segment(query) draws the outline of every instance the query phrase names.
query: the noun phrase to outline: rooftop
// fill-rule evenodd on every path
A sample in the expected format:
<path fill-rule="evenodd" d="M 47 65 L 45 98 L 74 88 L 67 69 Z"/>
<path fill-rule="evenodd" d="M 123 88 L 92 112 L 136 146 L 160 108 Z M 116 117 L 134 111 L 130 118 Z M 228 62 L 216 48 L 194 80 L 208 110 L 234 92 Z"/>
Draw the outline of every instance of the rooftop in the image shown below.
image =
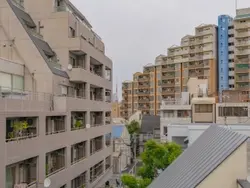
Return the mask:
<path fill-rule="evenodd" d="M 187 188 L 196 187 L 214 170 L 248 139 L 248 136 L 243 135 L 232 131 L 230 129 L 224 128 L 217 126 L 210 126 L 193 144 L 166 169 L 161 173 L 159 177 L 155 179 L 149 187 L 150 188 Z"/>

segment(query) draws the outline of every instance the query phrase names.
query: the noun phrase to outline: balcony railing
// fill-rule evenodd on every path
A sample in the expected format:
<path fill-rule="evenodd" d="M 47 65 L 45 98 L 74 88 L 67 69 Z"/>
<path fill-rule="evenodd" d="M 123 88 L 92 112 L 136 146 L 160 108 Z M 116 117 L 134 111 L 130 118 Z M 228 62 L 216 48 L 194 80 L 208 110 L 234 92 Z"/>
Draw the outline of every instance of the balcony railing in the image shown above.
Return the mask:
<path fill-rule="evenodd" d="M 59 117 L 61 116 L 56 117 L 57 116 L 53 117 L 47 117 L 46 120 L 46 135 L 56 134 L 61 133 L 66 131 L 65 124 L 65 117 Z"/>
<path fill-rule="evenodd" d="M 53 110 L 53 95 L 45 93 L 37 92 L 26 91 L 10 88 L 4 87 L 0 87 L 0 111 L 48 111 Z"/>
<path fill-rule="evenodd" d="M 23 140 L 26 139 L 32 138 L 37 136 L 37 119 L 35 118 L 11 118 L 6 120 L 6 142 Z"/>
<path fill-rule="evenodd" d="M 46 154 L 46 176 L 49 176 L 58 172 L 64 169 L 65 167 L 65 148 L 57 150 Z"/>

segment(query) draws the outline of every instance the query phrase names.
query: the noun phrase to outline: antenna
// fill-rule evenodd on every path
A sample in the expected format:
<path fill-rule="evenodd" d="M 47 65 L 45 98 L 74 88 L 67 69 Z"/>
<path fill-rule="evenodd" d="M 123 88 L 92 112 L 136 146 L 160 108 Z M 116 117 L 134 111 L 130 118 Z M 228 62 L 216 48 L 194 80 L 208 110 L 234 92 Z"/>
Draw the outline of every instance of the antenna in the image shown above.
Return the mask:
<path fill-rule="evenodd" d="M 235 0 L 235 9 L 237 12 L 238 4 L 238 0 Z"/>

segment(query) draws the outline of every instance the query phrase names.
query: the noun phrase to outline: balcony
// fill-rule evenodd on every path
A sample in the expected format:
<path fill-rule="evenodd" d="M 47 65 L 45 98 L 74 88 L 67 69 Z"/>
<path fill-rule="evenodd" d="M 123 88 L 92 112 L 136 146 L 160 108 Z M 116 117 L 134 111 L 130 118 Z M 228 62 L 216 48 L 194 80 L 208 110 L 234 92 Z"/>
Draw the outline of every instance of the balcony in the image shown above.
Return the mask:
<path fill-rule="evenodd" d="M 250 41 L 239 41 L 235 43 L 235 47 L 239 47 L 250 46 Z"/>
<path fill-rule="evenodd" d="M 242 50 L 235 50 L 235 55 L 238 56 L 248 56 L 250 53 L 250 49 L 244 49 Z"/>
<path fill-rule="evenodd" d="M 148 97 L 139 97 L 138 100 L 139 103 L 149 103 L 150 102 L 150 98 Z"/>
<path fill-rule="evenodd" d="M 35 157 L 36 158 L 32 158 L 16 163 L 17 164 L 12 164 L 6 167 L 6 187 L 14 187 L 17 185 L 24 185 L 24 187 L 29 187 L 36 184 L 38 179 L 37 178 L 38 167 L 37 166 L 37 158 Z"/>
<path fill-rule="evenodd" d="M 111 142 L 112 140 L 111 139 L 112 135 L 113 134 L 109 133 L 105 135 L 105 143 L 106 147 L 107 147 L 111 146 Z"/>
<path fill-rule="evenodd" d="M 71 181 L 71 188 L 85 188 L 87 184 L 87 172 L 85 172 L 83 173 L 77 177 L 72 180 Z"/>
<path fill-rule="evenodd" d="M 90 100 L 99 101 L 103 101 L 103 88 L 98 87 L 93 85 L 91 85 L 90 88 Z"/>
<path fill-rule="evenodd" d="M 50 117 L 46 117 L 46 135 L 56 134 L 61 133 L 66 131 L 65 120 L 65 116 L 48 116 Z"/>
<path fill-rule="evenodd" d="M 246 76 L 239 76 L 235 78 L 235 81 L 238 82 L 249 82 L 250 80 L 249 76 L 248 75 Z"/>
<path fill-rule="evenodd" d="M 150 84 L 144 83 L 145 84 L 140 84 L 139 82 L 138 87 L 139 88 L 146 88 L 150 87 Z"/>
<path fill-rule="evenodd" d="M 99 136 L 99 137 L 94 138 L 90 140 L 90 155 L 92 155 L 97 152 L 103 149 L 104 145 L 103 141 L 104 142 L 103 136 Z"/>
<path fill-rule="evenodd" d="M 175 87 L 175 82 L 163 82 L 162 85 L 162 87 Z"/>
<path fill-rule="evenodd" d="M 250 32 L 246 31 L 244 32 L 235 32 L 235 37 L 236 39 L 241 38 L 245 38 L 250 36 Z"/>
<path fill-rule="evenodd" d="M 175 94 L 175 90 L 171 89 L 167 90 L 162 90 L 162 95 L 174 95 Z"/>
<path fill-rule="evenodd" d="M 103 116 L 103 112 L 90 112 L 90 121 L 91 127 L 95 127 L 104 125 Z"/>
<path fill-rule="evenodd" d="M 175 67 L 165 67 L 167 68 L 163 67 L 162 68 L 162 72 L 175 72 Z"/>
<path fill-rule="evenodd" d="M 79 68 L 71 68 L 73 69 L 69 71 L 70 82 L 81 83 L 85 83 L 87 79 L 88 80 L 91 80 L 91 83 L 95 85 L 100 87 L 104 87 L 108 89 L 112 89 L 112 84 L 110 80 L 103 78 L 105 77 L 98 76 L 83 68 L 77 67 Z"/>
<path fill-rule="evenodd" d="M 110 68 L 106 67 L 105 68 L 105 79 L 109 80 L 107 81 L 112 81 L 112 70 Z"/>
<path fill-rule="evenodd" d="M 111 166 L 111 156 L 109 156 L 105 158 L 105 170 L 108 170 Z"/>
<path fill-rule="evenodd" d="M 111 112 L 105 112 L 105 124 L 107 125 L 111 124 Z"/>
<path fill-rule="evenodd" d="M 77 68 L 86 69 L 86 67 L 87 55 L 84 53 L 80 51 L 70 51 L 69 54 L 69 60 L 70 58 L 69 64 L 72 65 L 72 68 Z"/>
<path fill-rule="evenodd" d="M 250 23 L 242 23 L 238 22 L 234 24 L 235 31 L 236 30 L 240 30 L 248 28 L 250 28 Z"/>
<path fill-rule="evenodd" d="M 87 115 L 86 114 L 88 113 L 84 112 L 71 112 L 71 129 L 72 131 L 81 129 L 85 129 L 86 127 L 86 117 Z"/>
<path fill-rule="evenodd" d="M 46 175 L 47 177 L 52 175 L 64 169 L 65 167 L 66 154 L 66 150 L 65 148 L 61 148 L 63 149 L 56 150 L 46 154 Z"/>
<path fill-rule="evenodd" d="M 71 146 L 71 164 L 74 164 L 80 161 L 81 161 L 86 158 L 87 154 L 87 141 L 83 141 L 85 142 L 82 142 L 75 144 Z"/>
<path fill-rule="evenodd" d="M 105 65 L 103 65 L 98 61 L 95 59 L 91 57 L 90 60 L 90 72 L 98 76 L 103 77 L 104 75 L 103 70 L 103 66 Z"/>
<path fill-rule="evenodd" d="M 7 118 L 6 123 L 6 142 L 17 141 L 21 140 L 28 139 L 35 137 L 38 135 L 38 131 L 37 127 L 38 123 L 38 118 L 36 117 L 28 117 L 24 118 L 19 117 L 15 118 Z"/>
<path fill-rule="evenodd" d="M 111 90 L 107 90 L 106 88 L 105 93 L 105 102 L 110 103 L 112 102 L 111 97 Z"/>
<path fill-rule="evenodd" d="M 104 161 L 102 161 L 98 163 L 97 164 L 90 168 L 90 183 L 92 183 L 99 177 L 103 175 L 104 171 Z"/>
<path fill-rule="evenodd" d="M 75 83 L 73 87 L 69 87 L 65 88 L 65 92 L 64 89 L 62 86 L 62 92 L 61 92 L 63 96 L 74 97 L 84 99 L 86 98 L 86 83 L 82 83 L 84 82 L 80 83 Z"/>
<path fill-rule="evenodd" d="M 11 88 L 4 87 L 0 87 L 0 111 L 10 112 L 11 111 L 21 111 L 25 112 L 30 111 L 48 111 L 53 110 L 52 101 L 53 97 L 51 94 L 41 93 L 26 91 L 22 91 Z"/>
<path fill-rule="evenodd" d="M 250 87 L 250 85 L 248 84 L 237 84 L 235 88 L 238 90 L 245 91 L 249 91 Z"/>
<path fill-rule="evenodd" d="M 174 79 L 175 78 L 175 74 L 162 74 L 162 79 Z"/>

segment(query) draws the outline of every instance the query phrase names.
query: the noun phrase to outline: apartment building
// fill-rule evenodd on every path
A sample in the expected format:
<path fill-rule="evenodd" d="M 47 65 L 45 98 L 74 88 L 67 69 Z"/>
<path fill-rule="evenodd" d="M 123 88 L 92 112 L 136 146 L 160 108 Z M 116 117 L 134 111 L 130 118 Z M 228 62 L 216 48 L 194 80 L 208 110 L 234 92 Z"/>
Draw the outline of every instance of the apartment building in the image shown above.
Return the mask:
<path fill-rule="evenodd" d="M 105 54 L 105 47 L 101 39 L 92 29 L 91 25 L 78 9 L 67 0 L 39 0 L 35 2 L 31 0 L 0 0 L 1 13 L 0 18 L 0 57 L 0 107 L 1 137 L 0 146 L 1 150 L 0 155 L 0 187 L 6 187 L 11 188 L 22 183 L 31 188 L 44 187 L 43 182 L 46 177 L 51 180 L 51 187 L 56 188 L 101 187 L 112 175 L 111 114 L 112 72 L 112 62 Z"/>
<path fill-rule="evenodd" d="M 234 89 L 234 37 L 234 33 L 233 18 L 227 15 L 220 15 L 218 18 L 218 79 L 219 99 L 220 103 L 222 100 L 222 92 L 225 90 L 232 89 L 230 90 Z"/>
<path fill-rule="evenodd" d="M 213 96 L 217 95 L 217 26 L 213 25 L 201 25 L 195 28 L 195 36 L 187 35 L 181 39 L 181 45 L 179 46 L 174 45 L 168 49 L 167 55 L 161 55 L 156 58 L 154 66 L 144 67 L 143 73 L 137 73 L 136 76 L 131 84 L 134 86 L 131 92 L 132 96 L 136 94 L 135 89 L 139 84 L 141 88 L 139 97 L 131 100 L 131 106 L 135 106 L 131 111 L 132 113 L 138 110 L 143 110 L 145 108 L 145 114 L 160 115 L 160 109 L 161 101 L 167 99 L 179 99 L 181 96 L 181 92 L 187 91 L 187 83 L 190 77 L 197 77 L 200 79 L 208 79 L 208 94 Z M 124 105 L 127 101 L 125 94 L 123 99 Z M 138 100 L 140 95 L 144 95 L 140 97 L 143 102 L 139 103 Z M 148 100 L 152 102 L 147 102 Z"/>
<path fill-rule="evenodd" d="M 160 102 L 161 98 L 159 97 L 161 94 L 160 90 L 158 90 L 158 82 L 160 81 L 161 67 L 160 65 L 148 65 L 143 67 L 143 72 L 138 72 L 133 75 L 133 81 L 126 81 L 122 83 L 122 97 L 121 116 L 127 119 L 134 113 L 137 111 L 141 111 L 143 115 L 154 115 L 159 113 Z"/>
<path fill-rule="evenodd" d="M 234 20 L 234 25 L 235 45 L 235 89 L 240 90 L 245 94 L 249 95 L 249 66 L 250 44 L 249 39 L 250 41 L 250 8 L 245 8 L 247 9 L 240 9 L 236 11 L 236 16 Z M 249 98 L 248 96 L 248 100 L 249 102 Z"/>

